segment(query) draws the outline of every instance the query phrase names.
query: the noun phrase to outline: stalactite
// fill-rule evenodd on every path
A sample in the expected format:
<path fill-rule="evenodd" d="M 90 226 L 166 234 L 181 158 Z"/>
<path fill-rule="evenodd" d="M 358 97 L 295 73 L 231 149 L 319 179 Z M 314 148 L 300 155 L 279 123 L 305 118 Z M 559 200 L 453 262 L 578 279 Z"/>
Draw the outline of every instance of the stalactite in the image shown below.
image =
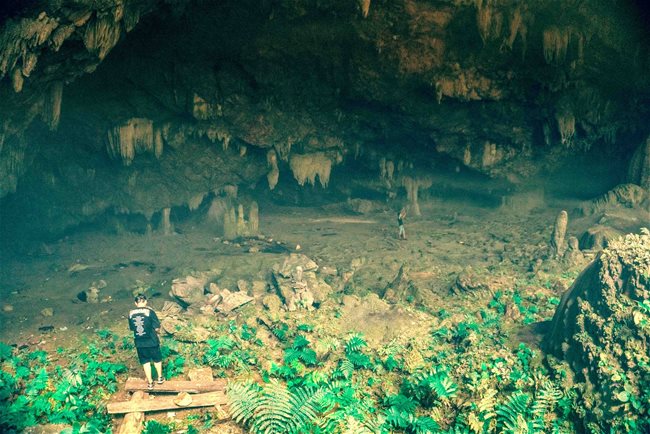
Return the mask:
<path fill-rule="evenodd" d="M 382 157 L 379 162 L 380 174 L 381 179 L 385 179 L 386 177 L 386 159 L 383 157 Z"/>
<path fill-rule="evenodd" d="M 12 84 L 13 88 L 16 93 L 20 93 L 22 90 L 24 82 L 23 74 L 19 68 L 15 68 L 12 72 L 11 79 L 12 77 Z"/>
<path fill-rule="evenodd" d="M 270 171 L 266 174 L 270 191 L 274 189 L 279 179 L 279 171 L 276 152 L 273 150 L 269 150 L 267 153 L 267 165 L 271 167 Z"/>
<path fill-rule="evenodd" d="M 200 193 L 190 198 L 188 202 L 188 208 L 190 211 L 194 211 L 199 208 L 199 207 L 203 201 L 204 197 L 205 197 L 205 193 Z"/>
<path fill-rule="evenodd" d="M 288 161 L 291 149 L 294 142 L 293 138 L 289 138 L 284 142 L 275 143 L 274 147 L 276 154 L 279 159 L 284 161 Z"/>
<path fill-rule="evenodd" d="M 36 54 L 32 51 L 26 50 L 22 57 L 23 66 L 22 67 L 22 73 L 25 77 L 29 77 L 34 69 L 37 63 L 38 58 Z"/>
<path fill-rule="evenodd" d="M 74 24 L 70 24 L 66 25 L 60 26 L 54 31 L 50 39 L 50 43 L 54 52 L 58 52 L 60 48 L 67 39 L 75 32 L 75 28 Z"/>
<path fill-rule="evenodd" d="M 634 153 L 629 165 L 628 172 L 628 181 L 638 185 L 650 191 L 650 135 L 643 144 L 642 143 Z"/>
<path fill-rule="evenodd" d="M 208 120 L 212 118 L 211 107 L 209 103 L 204 99 L 198 95 L 194 93 L 193 99 L 192 114 L 195 119 L 200 120 Z"/>
<path fill-rule="evenodd" d="M 412 215 L 420 216 L 421 214 L 418 199 L 418 192 L 420 188 L 427 188 L 431 187 L 432 183 L 431 179 L 427 177 L 419 177 L 404 176 L 402 179 L 402 186 L 406 189 L 410 207 Z"/>
<path fill-rule="evenodd" d="M 575 118 L 572 112 L 568 110 L 560 110 L 555 115 L 561 139 L 562 144 L 569 145 L 572 143 L 572 140 L 575 133 Z"/>
<path fill-rule="evenodd" d="M 547 63 L 551 64 L 552 63 L 558 64 L 563 63 L 566 59 L 567 51 L 571 38 L 572 28 L 566 27 L 561 29 L 555 26 L 544 30 L 543 35 L 543 47 L 544 57 Z"/>
<path fill-rule="evenodd" d="M 469 145 L 466 145 L 463 156 L 463 162 L 465 166 L 469 166 L 471 162 L 471 150 Z"/>
<path fill-rule="evenodd" d="M 156 158 L 160 158 L 162 156 L 164 145 L 163 137 L 161 128 L 154 128 L 154 154 Z"/>
<path fill-rule="evenodd" d="M 103 60 L 110 51 L 117 43 L 121 35 L 121 24 L 115 22 L 113 18 L 108 16 L 104 16 L 96 18 L 87 25 L 83 36 L 83 40 L 86 47 L 90 52 L 97 54 L 99 60 Z"/>
<path fill-rule="evenodd" d="M 475 4 L 477 12 L 476 13 L 477 26 L 479 33 L 484 45 L 489 41 L 500 37 L 502 32 L 503 16 L 493 5 L 491 0 L 484 1 L 480 0 L 477 0 Z"/>
<path fill-rule="evenodd" d="M 60 118 L 63 87 L 63 82 L 59 81 L 53 83 L 48 92 L 46 93 L 41 116 L 44 121 L 48 126 L 51 131 L 57 130 Z"/>
<path fill-rule="evenodd" d="M 367 18 L 369 11 L 371 3 L 371 0 L 359 0 L 359 3 L 360 5 L 363 18 Z"/>
<path fill-rule="evenodd" d="M 498 149 L 496 144 L 486 141 L 483 146 L 483 152 L 481 162 L 483 168 L 485 168 L 493 165 L 500 160 L 501 156 L 499 154 Z"/>
<path fill-rule="evenodd" d="M 329 182 L 330 175 L 332 164 L 332 160 L 323 152 L 308 154 L 292 154 L 290 160 L 290 167 L 295 178 L 299 185 L 303 186 L 307 182 L 312 185 L 315 185 L 316 176 L 323 188 L 326 188 Z"/>
<path fill-rule="evenodd" d="M 114 159 L 121 159 L 124 165 L 130 165 L 137 153 L 148 152 L 155 155 L 158 150 L 158 141 L 154 139 L 154 130 L 152 121 L 144 118 L 132 118 L 124 124 L 113 128 L 108 131 L 108 145 L 107 149 L 110 157 Z"/>
<path fill-rule="evenodd" d="M 122 23 L 123 22 L 126 32 L 133 30 L 140 20 L 141 12 L 138 6 L 138 2 L 127 2 L 124 8 Z"/>

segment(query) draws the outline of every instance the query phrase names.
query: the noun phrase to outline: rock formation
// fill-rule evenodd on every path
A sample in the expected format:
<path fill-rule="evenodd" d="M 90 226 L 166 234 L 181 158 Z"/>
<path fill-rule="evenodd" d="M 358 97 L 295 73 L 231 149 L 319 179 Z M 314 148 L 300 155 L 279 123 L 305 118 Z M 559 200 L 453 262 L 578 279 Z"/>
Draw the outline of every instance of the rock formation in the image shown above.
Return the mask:
<path fill-rule="evenodd" d="M 581 398 L 588 409 L 587 419 L 605 427 L 611 427 L 615 431 L 624 425 L 622 418 L 646 413 L 650 409 L 643 397 L 647 390 L 647 381 L 650 376 L 647 348 L 650 329 L 650 233 L 646 228 L 640 235 L 631 234 L 612 242 L 582 273 L 564 295 L 556 311 L 546 342 L 547 349 L 560 358 L 567 360 L 583 384 Z"/>

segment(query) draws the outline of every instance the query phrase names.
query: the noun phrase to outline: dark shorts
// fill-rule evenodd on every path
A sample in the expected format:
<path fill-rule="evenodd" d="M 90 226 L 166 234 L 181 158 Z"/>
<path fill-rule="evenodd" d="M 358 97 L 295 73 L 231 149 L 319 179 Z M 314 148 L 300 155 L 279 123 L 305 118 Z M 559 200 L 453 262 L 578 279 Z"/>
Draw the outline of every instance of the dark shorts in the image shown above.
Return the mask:
<path fill-rule="evenodd" d="M 137 348 L 137 352 L 140 363 L 143 364 L 151 362 L 157 363 L 162 361 L 161 351 L 159 346 L 154 347 L 147 347 Z"/>

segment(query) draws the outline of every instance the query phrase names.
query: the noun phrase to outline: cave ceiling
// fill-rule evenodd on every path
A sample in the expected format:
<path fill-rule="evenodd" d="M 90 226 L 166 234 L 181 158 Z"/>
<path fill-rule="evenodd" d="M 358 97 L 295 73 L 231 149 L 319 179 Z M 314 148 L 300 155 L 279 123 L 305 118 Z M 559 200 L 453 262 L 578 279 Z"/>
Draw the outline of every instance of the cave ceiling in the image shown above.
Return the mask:
<path fill-rule="evenodd" d="M 6 3 L 0 18 L 0 197 L 12 196 L 22 184 L 27 202 L 57 200 L 47 213 L 62 219 L 60 226 L 69 226 L 111 209 L 150 216 L 162 208 L 181 205 L 228 186 L 273 188 L 279 176 L 290 172 L 298 182 L 310 182 L 325 161 L 334 173 L 337 165 L 352 164 L 362 172 L 385 176 L 387 162 L 412 177 L 425 177 L 443 157 L 462 167 L 516 184 L 584 154 L 625 164 L 649 133 L 650 61 L 645 9 L 632 1 L 543 0 L 532 2 L 512 0 L 258 0 L 254 1 L 164 0 L 48 0 Z M 74 198 L 57 196 L 57 190 L 81 190 Z"/>

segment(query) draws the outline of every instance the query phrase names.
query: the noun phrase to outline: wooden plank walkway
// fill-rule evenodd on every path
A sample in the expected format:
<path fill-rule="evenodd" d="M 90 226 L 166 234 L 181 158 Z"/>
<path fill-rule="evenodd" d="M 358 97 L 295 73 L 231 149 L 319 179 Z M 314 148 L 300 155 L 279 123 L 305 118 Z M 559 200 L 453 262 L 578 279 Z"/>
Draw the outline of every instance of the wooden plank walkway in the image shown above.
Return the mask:
<path fill-rule="evenodd" d="M 117 414 L 139 412 L 145 412 L 168 410 L 180 410 L 190 408 L 204 407 L 220 405 L 227 405 L 227 398 L 224 391 L 216 391 L 214 392 L 201 393 L 191 395 L 192 401 L 189 405 L 183 406 L 178 406 L 174 401 L 178 398 L 174 395 L 160 396 L 152 397 L 148 399 L 133 399 L 129 401 L 108 403 L 107 408 L 108 414 Z"/>
<path fill-rule="evenodd" d="M 151 390 L 148 389 L 146 380 L 135 378 L 128 378 L 126 382 L 125 389 L 128 393 L 139 390 L 146 391 L 153 393 L 168 393 L 179 392 L 198 393 L 207 392 L 224 391 L 228 381 L 224 379 L 210 380 L 196 380 L 192 381 L 184 380 L 167 380 L 161 385 L 154 383 L 154 388 Z"/>

